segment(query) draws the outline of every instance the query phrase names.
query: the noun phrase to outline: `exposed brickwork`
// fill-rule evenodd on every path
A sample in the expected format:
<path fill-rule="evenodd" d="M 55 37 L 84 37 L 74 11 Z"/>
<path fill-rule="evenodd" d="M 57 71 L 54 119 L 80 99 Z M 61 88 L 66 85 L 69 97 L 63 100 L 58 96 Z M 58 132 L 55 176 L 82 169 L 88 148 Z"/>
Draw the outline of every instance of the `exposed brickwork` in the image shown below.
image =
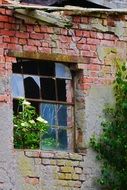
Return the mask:
<path fill-rule="evenodd" d="M 109 86 L 113 82 L 115 70 L 113 63 L 114 58 L 119 57 L 126 59 L 127 37 L 127 15 L 116 15 L 98 14 L 90 13 L 86 16 L 75 16 L 71 17 L 73 25 L 71 29 L 66 29 L 55 27 L 27 24 L 20 20 L 15 18 L 12 10 L 0 8 L 0 13 L 0 109 L 2 107 L 5 115 L 6 109 L 6 104 L 12 110 L 12 101 L 10 83 L 10 79 L 12 72 L 12 63 L 17 61 L 15 57 L 10 57 L 8 53 L 10 50 L 20 52 L 29 51 L 29 53 L 47 53 L 52 54 L 57 53 L 63 55 L 77 56 L 83 59 L 77 59 L 75 83 L 75 104 L 76 146 L 76 150 L 80 152 L 84 151 L 87 137 L 85 135 L 87 131 L 88 135 L 92 131 L 94 134 L 95 125 L 100 125 L 96 122 L 91 123 L 89 107 L 96 112 L 94 114 L 98 118 L 98 108 L 102 104 L 99 102 L 94 108 L 89 106 L 91 102 L 95 100 L 97 103 L 97 96 L 104 104 L 107 100 L 103 93 L 101 98 L 97 93 L 98 92 L 95 88 L 91 93 L 91 89 L 96 86 L 98 88 L 104 86 Z M 95 168 L 94 162 L 95 162 L 94 156 L 87 151 L 85 156 L 78 154 L 54 152 L 26 151 L 16 152 L 17 167 L 15 173 L 17 186 L 16 186 L 15 190 L 27 190 L 31 189 L 36 190 L 80 190 L 89 190 L 96 189 L 92 181 L 97 172 L 92 170 Z M 2 120 L 3 115 L 1 113 L 0 118 L 0 126 L 4 126 L 2 136 L 3 134 L 7 142 L 11 144 L 7 150 L 10 154 L 6 156 L 6 164 L 8 161 L 8 167 L 4 166 L 5 172 L 11 166 L 10 161 L 10 155 L 13 155 L 12 150 L 12 120 Z M 5 176 L 4 172 L 0 174 L 0 188 L 6 190 L 14 189 L 15 183 L 11 178 L 12 174 L 11 172 L 7 173 L 8 181 L 1 178 Z M 3 153 L 0 157 L 0 165 L 2 163 Z M 6 116 L 12 118 L 12 112 L 11 112 Z M 6 134 L 6 126 L 11 126 Z M 5 151 L 7 146 L 5 146 L 3 152 Z M 89 127 L 91 131 L 89 133 Z"/>
<path fill-rule="evenodd" d="M 49 189 L 53 188 L 58 189 L 62 189 L 67 188 L 65 189 L 75 188 L 80 189 L 85 179 L 83 173 L 83 168 L 84 156 L 80 154 L 73 153 L 59 152 L 51 152 L 31 151 L 24 151 L 24 153 L 18 150 L 17 154 L 21 155 L 17 157 L 17 162 L 19 162 L 23 159 L 27 164 L 24 165 L 27 166 L 23 169 L 21 166 L 18 166 L 18 170 L 23 174 L 25 169 L 25 172 L 26 176 L 22 176 L 24 183 L 38 187 L 42 187 L 41 186 L 45 189 L 49 190 Z M 51 180 L 47 185 L 47 181 L 44 176 L 48 175 L 48 170 L 49 172 L 49 179 Z M 28 162 L 32 163 L 30 169 L 28 166 Z M 32 176 L 28 171 L 31 170 Z M 37 170 L 40 170 L 36 173 L 39 173 L 35 175 L 35 174 Z M 54 185 L 52 188 L 52 186 L 52 180 Z M 43 174 L 41 175 L 38 174 L 42 172 Z"/>

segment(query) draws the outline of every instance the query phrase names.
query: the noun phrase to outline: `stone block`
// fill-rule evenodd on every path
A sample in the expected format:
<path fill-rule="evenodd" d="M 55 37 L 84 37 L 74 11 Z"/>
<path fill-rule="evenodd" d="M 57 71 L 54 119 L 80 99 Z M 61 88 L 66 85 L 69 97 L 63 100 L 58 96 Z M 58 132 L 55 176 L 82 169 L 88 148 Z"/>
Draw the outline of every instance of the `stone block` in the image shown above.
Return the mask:
<path fill-rule="evenodd" d="M 61 172 L 68 173 L 74 172 L 74 168 L 73 167 L 65 166 L 60 168 Z"/>

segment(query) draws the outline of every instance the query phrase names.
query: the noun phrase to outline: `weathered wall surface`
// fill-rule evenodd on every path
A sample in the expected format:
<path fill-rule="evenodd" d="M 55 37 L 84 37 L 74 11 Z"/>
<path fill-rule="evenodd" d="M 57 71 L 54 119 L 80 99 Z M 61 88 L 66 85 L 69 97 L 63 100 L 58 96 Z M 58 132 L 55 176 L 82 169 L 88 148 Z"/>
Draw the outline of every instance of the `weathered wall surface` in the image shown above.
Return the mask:
<path fill-rule="evenodd" d="M 98 116 L 102 115 L 103 105 L 112 100 L 112 94 L 111 85 L 114 78 L 114 68 L 113 61 L 117 56 L 126 59 L 127 37 L 127 15 L 118 14 L 116 15 L 100 14 L 90 13 L 80 17 L 76 16 L 68 16 L 73 25 L 71 29 L 64 29 L 56 27 L 44 26 L 36 24 L 25 24 L 22 20 L 14 18 L 14 14 L 12 10 L 0 8 L 0 13 L 0 137 L 1 141 L 0 148 L 0 190 L 47 190 L 51 189 L 56 190 L 73 190 L 93 190 L 98 189 L 95 184 L 95 176 L 99 175 L 99 171 L 95 159 L 95 155 L 88 147 L 88 143 L 90 136 L 94 133 L 99 133 L 100 117 Z M 76 138 L 76 149 L 79 153 L 51 152 L 35 151 L 17 151 L 13 152 L 13 143 L 12 139 L 13 135 L 12 114 L 12 102 L 10 82 L 11 70 L 11 63 L 16 61 L 15 57 L 10 57 L 7 52 L 11 51 L 28 52 L 31 54 L 37 52 L 53 54 L 54 53 L 58 53 L 61 55 L 71 55 L 72 57 L 77 56 L 82 59 L 77 59 L 77 68 L 75 80 L 75 116 Z"/>
<path fill-rule="evenodd" d="M 17 186 L 18 190 L 27 190 L 25 189 L 32 190 L 41 190 L 39 189 L 48 190 L 60 190 L 58 189 L 65 190 L 72 189 L 77 190 L 81 188 L 82 184 L 85 179 L 83 173 L 83 168 L 84 156 L 75 153 L 75 154 L 63 152 L 52 152 L 30 151 L 17 151 L 16 155 L 17 165 L 17 174 L 19 174 L 17 177 Z"/>

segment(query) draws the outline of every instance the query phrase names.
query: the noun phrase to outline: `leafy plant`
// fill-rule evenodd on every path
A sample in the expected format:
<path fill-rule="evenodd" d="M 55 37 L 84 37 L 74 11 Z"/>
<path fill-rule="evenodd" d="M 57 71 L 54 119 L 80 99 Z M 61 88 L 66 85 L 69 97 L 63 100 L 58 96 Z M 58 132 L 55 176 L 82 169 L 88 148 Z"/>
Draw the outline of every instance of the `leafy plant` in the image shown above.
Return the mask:
<path fill-rule="evenodd" d="M 101 135 L 98 137 L 93 136 L 91 139 L 90 143 L 92 148 L 97 152 L 97 159 L 101 161 L 102 164 L 101 169 L 101 175 L 100 179 L 98 179 L 99 184 L 101 184 L 102 188 L 106 190 L 123 190 L 127 189 L 127 74 L 126 63 L 122 61 L 118 60 L 116 62 L 116 67 L 117 71 L 116 74 L 116 78 L 114 82 L 114 88 L 115 104 L 113 107 L 109 105 L 105 107 L 104 112 L 105 116 L 105 120 L 101 123 L 102 131 Z"/>
<path fill-rule="evenodd" d="M 39 148 L 40 142 L 40 135 L 48 133 L 47 132 L 49 127 L 48 122 L 44 120 L 41 116 L 38 116 L 34 107 L 28 102 L 24 99 L 20 99 L 19 102 L 19 108 L 20 106 L 22 111 L 19 111 L 18 114 L 13 117 L 14 129 L 14 147 L 17 148 L 21 149 L 24 148 L 28 148 L 32 149 Z"/>

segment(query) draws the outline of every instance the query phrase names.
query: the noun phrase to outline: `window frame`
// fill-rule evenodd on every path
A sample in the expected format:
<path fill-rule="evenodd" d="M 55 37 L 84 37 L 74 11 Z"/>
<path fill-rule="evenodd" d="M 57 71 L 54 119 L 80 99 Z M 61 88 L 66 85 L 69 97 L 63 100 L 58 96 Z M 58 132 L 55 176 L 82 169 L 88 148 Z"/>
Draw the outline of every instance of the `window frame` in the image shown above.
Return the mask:
<path fill-rule="evenodd" d="M 68 80 L 71 81 L 72 91 L 73 89 L 73 102 L 67 103 L 69 102 L 64 101 L 52 100 L 39 99 L 31 98 L 26 98 L 26 100 L 31 101 L 38 102 L 39 104 L 44 103 L 50 104 L 61 105 L 71 106 L 73 110 L 72 112 L 71 110 L 73 117 L 72 115 L 73 119 L 72 120 L 73 126 L 69 127 L 72 128 L 71 135 L 69 135 L 69 138 L 72 138 L 71 143 L 69 143 L 69 144 L 66 151 L 74 151 L 75 143 L 75 134 L 74 119 L 75 121 L 74 116 L 74 104 L 75 100 L 74 99 L 75 99 L 74 94 L 74 80 L 73 73 L 71 73 L 72 75 L 72 79 L 66 79 L 64 78 L 64 80 Z M 26 75 L 27 77 L 27 75 L 32 76 L 38 76 L 40 80 L 40 77 L 45 78 L 52 78 L 52 76 L 45 76 L 37 74 L 36 75 L 32 74 L 24 74 L 23 71 L 20 75 L 22 74 L 22 76 Z M 29 59 L 27 60 L 31 61 L 35 61 L 44 62 L 43 60 Z M 66 64 L 61 62 L 61 64 L 62 64 L 68 67 L 71 72 L 71 70 L 68 66 L 67 64 Z M 13 97 L 14 101 L 15 100 L 20 98 Z M 56 87 L 57 89 L 57 85 L 55 85 L 55 90 L 57 90 Z M 54 61 L 56 62 L 52 61 L 51 61 L 49 62 L 54 62 L 54 64 L 58 62 Z M 66 131 L 70 130 L 67 127 Z M 25 60 L 20 58 L 18 60 L 23 60 Z M 15 64 L 19 64 L 18 63 L 18 61 L 17 62 L 17 63 L 13 63 Z M 18 73 L 12 73 L 15 74 L 20 74 Z M 24 98 L 25 96 L 25 91 L 24 93 Z M 56 78 L 55 76 L 55 80 L 56 82 Z M 63 81 L 63 78 L 61 78 L 62 79 Z M 24 86 L 24 81 L 23 84 Z M 24 77 L 23 78 L 24 80 Z M 67 135 L 68 137 L 68 134 Z"/>

